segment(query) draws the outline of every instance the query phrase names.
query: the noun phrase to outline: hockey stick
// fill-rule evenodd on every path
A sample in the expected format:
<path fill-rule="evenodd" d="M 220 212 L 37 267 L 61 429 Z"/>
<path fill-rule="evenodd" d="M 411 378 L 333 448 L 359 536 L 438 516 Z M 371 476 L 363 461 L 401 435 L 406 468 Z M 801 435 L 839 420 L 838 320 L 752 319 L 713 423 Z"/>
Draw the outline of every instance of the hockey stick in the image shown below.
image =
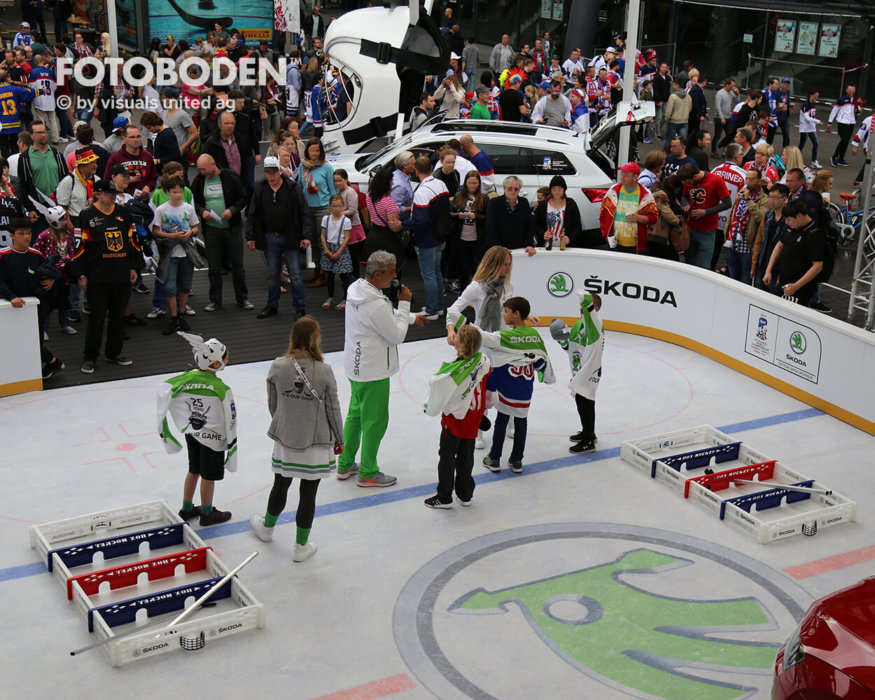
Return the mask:
<path fill-rule="evenodd" d="M 173 0 L 167 0 L 173 8 L 185 22 L 193 26 L 207 30 L 212 30 L 215 24 L 219 24 L 224 29 L 231 26 L 233 22 L 232 17 L 222 17 L 208 18 L 198 17 L 185 11 Z"/>
<path fill-rule="evenodd" d="M 770 488 L 779 488 L 791 491 L 813 494 L 831 495 L 833 491 L 829 490 L 812 488 L 790 485 L 757 481 L 748 479 L 734 478 L 732 482 L 751 485 L 764 486 Z"/>
<path fill-rule="evenodd" d="M 255 551 L 208 590 L 188 608 L 167 625 L 155 631 L 156 636 L 178 624 L 202 605 L 217 591 L 257 556 L 259 552 Z M 119 635 L 115 635 L 101 641 L 70 652 L 71 656 L 78 655 L 106 644 L 135 634 L 139 634 L 152 628 L 159 627 L 162 623 L 158 622 L 153 624 L 130 630 Z"/>

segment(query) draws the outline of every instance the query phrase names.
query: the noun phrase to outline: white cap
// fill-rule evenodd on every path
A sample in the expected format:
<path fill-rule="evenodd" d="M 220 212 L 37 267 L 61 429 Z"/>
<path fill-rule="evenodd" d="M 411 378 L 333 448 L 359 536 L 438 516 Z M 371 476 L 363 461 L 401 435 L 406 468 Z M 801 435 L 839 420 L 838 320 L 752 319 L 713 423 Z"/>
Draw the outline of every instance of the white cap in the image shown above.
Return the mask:
<path fill-rule="evenodd" d="M 263 168 L 266 170 L 271 168 L 276 169 L 280 169 L 280 162 L 278 158 L 274 156 L 269 156 L 264 158 L 263 164 Z"/>
<path fill-rule="evenodd" d="M 460 60 L 461 58 L 461 56 L 454 52 L 451 52 L 450 56 L 450 60 Z"/>
<path fill-rule="evenodd" d="M 20 27 L 30 29 L 30 24 L 27 22 L 21 22 Z"/>
<path fill-rule="evenodd" d="M 47 221 L 52 228 L 57 228 L 59 223 L 64 220 L 68 212 L 61 206 L 54 206 L 47 209 L 45 215 Z"/>

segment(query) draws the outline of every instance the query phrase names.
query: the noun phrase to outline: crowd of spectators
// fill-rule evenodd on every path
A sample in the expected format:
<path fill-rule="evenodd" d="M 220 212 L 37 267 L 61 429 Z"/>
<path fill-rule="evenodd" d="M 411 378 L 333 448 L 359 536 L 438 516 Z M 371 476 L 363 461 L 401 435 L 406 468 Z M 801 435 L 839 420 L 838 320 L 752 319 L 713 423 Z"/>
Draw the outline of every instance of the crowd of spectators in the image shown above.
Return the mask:
<path fill-rule="evenodd" d="M 398 277 L 402 276 L 409 248 L 416 254 L 425 287 L 424 317 L 434 320 L 445 312 L 444 295 L 464 289 L 490 245 L 527 251 L 607 244 L 621 252 L 681 260 L 829 311 L 818 294 L 828 256 L 825 208 L 833 175 L 817 163 L 817 92 L 800 107 L 800 146 L 789 144 L 789 79 L 770 78 L 766 87 L 741 94 L 728 77 L 708 105 L 707 80 L 688 60 L 674 76 L 652 49 L 628 54 L 623 36 L 588 61 L 576 47 L 564 54 L 547 32 L 516 50 L 506 34 L 482 62 L 474 36 L 464 41 L 450 14 L 441 29 L 451 49 L 446 71 L 425 78 L 420 104 L 411 112 L 407 128 L 415 129 L 436 112 L 449 117 L 531 122 L 583 132 L 593 129 L 622 97 L 626 62 L 633 60 L 637 100 L 655 102 L 656 119 L 637 132 L 641 144 L 664 138 L 664 148 L 620 169 L 620 182 L 603 198 L 599 237 L 583 230 L 580 212 L 563 177 L 555 176 L 532 203 L 520 195 L 520 179 L 512 175 L 496 185 L 491 160 L 470 135 L 450 140 L 429 158 L 405 152 L 373 176 L 366 197 L 327 161 L 321 137 L 326 124 L 341 123 L 351 112 L 355 87 L 352 77 L 334 66 L 321 46 L 327 22 L 317 6 L 306 18 L 298 46 L 290 52 L 285 88 L 270 79 L 260 86 L 203 84 L 190 73 L 172 85 L 133 86 L 110 72 L 96 88 L 57 78 L 56 60 L 110 55 L 108 34 L 91 47 L 80 30 L 69 36 L 59 22 L 53 46 L 26 21 L 0 66 L 0 151 L 0 246 L 12 245 L 15 226 L 29 225 L 33 244 L 42 236 L 56 242 L 41 253 L 61 274 L 42 296 L 59 311 L 60 329 L 71 334 L 99 300 L 100 323 L 90 321 L 82 372 L 94 372 L 105 310 L 109 309 L 110 336 L 105 354 L 108 361 L 131 364 L 121 353 L 119 327 L 149 323 L 130 312 L 130 291 L 153 295 L 148 319 L 166 318 L 165 334 L 187 328 L 193 267 L 208 268 L 209 298 L 204 313 L 223 308 L 222 274 L 230 272 L 237 306 L 252 311 L 243 262 L 244 248 L 261 250 L 268 270 L 267 301 L 257 318 L 277 316 L 282 292 L 289 291 L 298 318 L 306 312 L 304 286 L 329 286 L 325 307 L 342 309 L 345 290 L 371 252 L 382 249 L 396 254 Z M 237 64 L 279 56 L 266 41 L 253 46 L 240 32 L 219 26 L 192 41 L 154 38 L 149 53 L 151 60 L 226 57 Z M 853 137 L 859 106 L 849 85 L 827 121 L 837 123 L 841 139 L 830 163 L 844 167 L 846 148 L 868 147 L 868 127 Z M 112 287 L 93 288 L 112 261 Z M 41 338 L 49 337 L 49 313 L 40 314 Z M 813 151 L 808 169 L 800 151 L 810 139 Z M 45 360 L 47 377 L 60 369 L 54 358 Z M 142 278 L 149 270 L 157 272 L 152 290 Z M 772 145 L 779 130 L 784 144 L 780 156 Z M 307 261 L 313 261 L 310 278 L 301 277 Z M 109 219 L 125 224 L 110 235 Z M 713 170 L 709 161 L 720 151 L 721 161 Z M 335 288 L 338 273 L 344 293 Z"/>

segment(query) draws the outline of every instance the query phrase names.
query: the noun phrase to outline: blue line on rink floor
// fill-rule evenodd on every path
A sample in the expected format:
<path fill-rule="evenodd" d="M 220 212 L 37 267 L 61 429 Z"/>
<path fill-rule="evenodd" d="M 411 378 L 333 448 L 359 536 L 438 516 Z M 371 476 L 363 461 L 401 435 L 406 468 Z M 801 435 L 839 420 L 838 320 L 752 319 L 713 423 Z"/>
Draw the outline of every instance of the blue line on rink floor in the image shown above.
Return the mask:
<path fill-rule="evenodd" d="M 434 483 L 398 489 L 383 490 L 358 497 L 317 506 L 316 517 L 338 514 L 418 497 L 426 497 L 434 493 Z M 726 433 L 743 432 L 818 417 L 824 415 L 820 410 L 812 408 L 721 426 L 716 429 Z M 620 447 L 582 455 L 575 455 L 524 465 L 524 475 L 541 473 L 576 465 L 612 459 L 620 456 Z M 250 531 L 249 520 L 243 520 L 198 530 L 198 534 L 204 541 Z M 39 562 L 0 569 L 0 582 L 37 575 L 47 571 L 46 564 Z M 509 478 L 520 478 L 505 467 L 500 473 L 482 472 L 477 474 L 478 485 Z M 278 520 L 278 525 L 294 523 L 295 511 L 286 511 Z M 350 483 L 350 488 L 357 488 L 354 484 Z"/>

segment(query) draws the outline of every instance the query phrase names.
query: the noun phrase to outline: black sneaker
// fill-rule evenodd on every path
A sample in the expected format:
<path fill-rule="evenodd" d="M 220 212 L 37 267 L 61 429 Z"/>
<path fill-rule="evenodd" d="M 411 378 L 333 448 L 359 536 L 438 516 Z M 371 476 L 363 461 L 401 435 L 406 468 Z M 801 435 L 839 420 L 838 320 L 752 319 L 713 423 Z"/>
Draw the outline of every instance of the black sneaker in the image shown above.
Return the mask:
<path fill-rule="evenodd" d="M 42 378 L 47 379 L 58 373 L 60 371 L 64 369 L 65 365 L 56 357 L 45 365 L 42 370 Z"/>
<path fill-rule="evenodd" d="M 81 322 L 82 318 L 80 312 L 76 309 L 72 309 L 68 311 L 68 320 L 72 322 Z"/>
<path fill-rule="evenodd" d="M 222 523 L 228 521 L 232 516 L 231 512 L 225 511 L 221 511 L 215 508 L 208 514 L 201 513 L 199 523 L 202 526 L 208 526 Z"/>
<path fill-rule="evenodd" d="M 118 355 L 120 356 L 111 357 L 107 356 L 105 361 L 122 366 L 129 366 L 133 364 L 132 360 L 124 356 Z"/>
<path fill-rule="evenodd" d="M 588 442 L 590 441 L 595 442 L 599 439 L 595 436 L 589 436 L 584 434 L 583 431 L 579 431 L 579 432 L 568 437 L 571 442 L 579 442 L 583 441 Z"/>
<path fill-rule="evenodd" d="M 569 452 L 573 454 L 579 454 L 588 452 L 592 452 L 596 450 L 595 441 L 591 441 L 585 442 L 581 441 L 569 447 Z"/>
<path fill-rule="evenodd" d="M 809 308 L 816 310 L 823 313 L 827 313 L 827 314 L 832 312 L 832 308 L 825 304 L 821 302 L 812 302 Z"/>
<path fill-rule="evenodd" d="M 136 316 L 136 315 L 132 313 L 124 317 L 124 322 L 129 325 L 134 326 L 147 326 L 147 321 Z"/>
<path fill-rule="evenodd" d="M 306 309 L 302 308 L 298 308 L 300 309 L 296 309 L 296 320 L 300 319 L 301 318 L 307 314 Z"/>
<path fill-rule="evenodd" d="M 424 503 L 427 507 L 435 509 L 449 509 L 453 507 L 452 499 L 448 502 L 441 501 L 437 495 L 424 500 Z"/>
<path fill-rule="evenodd" d="M 162 332 L 163 335 L 168 336 L 173 334 L 180 329 L 180 324 L 178 316 L 170 316 L 167 324 L 165 328 Z"/>
<path fill-rule="evenodd" d="M 178 318 L 179 330 L 185 332 L 189 332 L 191 329 L 184 316 L 180 315 Z"/>
<path fill-rule="evenodd" d="M 279 310 L 275 307 L 269 306 L 265 306 L 263 310 L 258 313 L 256 317 L 259 319 L 263 319 L 268 317 L 277 315 Z"/>
<path fill-rule="evenodd" d="M 140 280 L 131 288 L 138 293 L 143 294 L 148 294 L 151 290 L 144 284 L 142 280 Z"/>
<path fill-rule="evenodd" d="M 188 521 L 197 518 L 201 516 L 201 506 L 194 506 L 190 511 L 180 510 L 178 513 L 179 517 L 181 517 L 184 521 Z"/>

